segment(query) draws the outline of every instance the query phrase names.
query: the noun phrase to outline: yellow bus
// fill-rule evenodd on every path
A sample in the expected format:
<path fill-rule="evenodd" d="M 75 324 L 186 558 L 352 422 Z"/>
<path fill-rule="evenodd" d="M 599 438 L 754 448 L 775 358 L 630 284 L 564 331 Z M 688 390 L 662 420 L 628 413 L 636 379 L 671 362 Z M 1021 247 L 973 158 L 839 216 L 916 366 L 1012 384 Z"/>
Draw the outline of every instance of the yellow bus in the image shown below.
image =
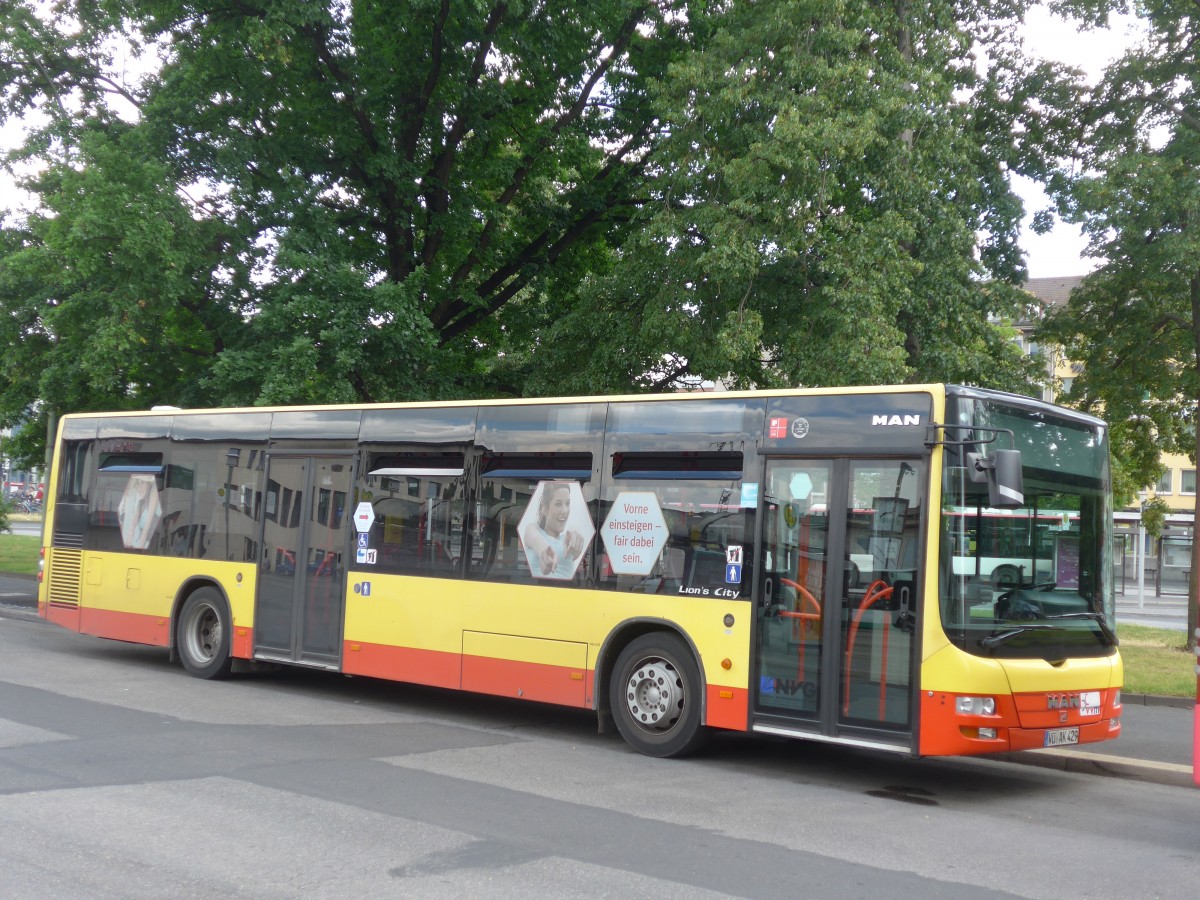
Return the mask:
<path fill-rule="evenodd" d="M 382 405 L 129 412 L 62 417 L 48 490 L 40 616 L 82 634 L 165 647 L 195 677 L 216 678 L 265 664 L 286 664 L 590 709 L 642 753 L 666 757 L 692 752 L 714 728 L 786 736 L 920 755 L 974 754 L 1101 741 L 1119 735 L 1122 668 L 1115 637 L 1110 482 L 1106 428 L 1101 420 L 1019 396 L 952 385 Z M 1025 518 L 1045 564 L 998 584 L 972 559 L 984 517 Z"/>

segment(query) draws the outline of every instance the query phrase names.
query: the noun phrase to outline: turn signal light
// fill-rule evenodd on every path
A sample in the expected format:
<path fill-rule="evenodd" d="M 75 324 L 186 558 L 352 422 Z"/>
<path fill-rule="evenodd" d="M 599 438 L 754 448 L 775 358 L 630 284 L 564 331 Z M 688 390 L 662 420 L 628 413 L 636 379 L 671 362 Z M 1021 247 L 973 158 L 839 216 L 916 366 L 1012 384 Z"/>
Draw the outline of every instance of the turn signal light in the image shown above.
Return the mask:
<path fill-rule="evenodd" d="M 971 739 L 993 740 L 997 739 L 997 729 L 985 727 L 975 727 L 961 726 L 960 731 L 964 738 Z"/>

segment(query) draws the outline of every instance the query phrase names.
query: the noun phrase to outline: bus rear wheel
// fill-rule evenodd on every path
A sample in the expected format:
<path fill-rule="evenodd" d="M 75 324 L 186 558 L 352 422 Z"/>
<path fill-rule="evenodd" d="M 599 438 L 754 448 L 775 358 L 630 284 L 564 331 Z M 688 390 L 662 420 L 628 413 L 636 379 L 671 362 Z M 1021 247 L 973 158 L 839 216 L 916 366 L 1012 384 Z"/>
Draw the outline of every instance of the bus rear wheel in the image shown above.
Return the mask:
<path fill-rule="evenodd" d="M 176 624 L 176 647 L 185 670 L 192 676 L 207 679 L 220 679 L 228 676 L 232 668 L 230 615 L 223 597 L 214 588 L 206 587 L 193 592 L 184 603 Z"/>
<path fill-rule="evenodd" d="M 701 684 L 698 668 L 690 651 L 681 639 L 672 634 L 660 632 L 641 636 L 630 643 L 620 654 L 610 676 L 609 695 L 614 720 L 621 735 L 631 746 L 645 755 L 662 758 L 682 756 L 695 751 L 703 744 L 708 732 L 701 726 Z"/>

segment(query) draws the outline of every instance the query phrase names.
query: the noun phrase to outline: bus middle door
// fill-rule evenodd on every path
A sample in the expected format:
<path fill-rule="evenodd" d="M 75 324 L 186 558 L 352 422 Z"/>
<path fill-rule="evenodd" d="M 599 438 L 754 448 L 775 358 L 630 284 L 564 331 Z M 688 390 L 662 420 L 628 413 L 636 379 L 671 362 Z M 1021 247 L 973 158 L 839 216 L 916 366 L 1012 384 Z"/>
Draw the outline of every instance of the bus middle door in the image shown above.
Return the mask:
<path fill-rule="evenodd" d="M 345 555 L 348 549 L 348 527 L 353 511 L 348 509 L 353 485 L 353 457 L 273 456 L 268 459 L 267 492 L 255 625 L 255 657 L 335 669 L 340 666 L 344 611 Z"/>

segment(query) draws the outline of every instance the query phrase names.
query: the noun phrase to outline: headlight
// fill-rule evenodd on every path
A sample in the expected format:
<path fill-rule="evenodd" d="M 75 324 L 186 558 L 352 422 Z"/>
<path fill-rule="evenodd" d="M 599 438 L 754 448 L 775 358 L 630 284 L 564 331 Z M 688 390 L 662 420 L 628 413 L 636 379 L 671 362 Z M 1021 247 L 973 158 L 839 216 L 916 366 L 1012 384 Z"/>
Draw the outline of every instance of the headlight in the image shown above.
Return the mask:
<path fill-rule="evenodd" d="M 994 715 L 996 708 L 994 697 L 986 697 L 958 696 L 956 700 L 956 712 L 961 715 Z"/>
<path fill-rule="evenodd" d="M 1113 708 L 1121 708 L 1122 704 L 1121 697 L 1121 689 L 1118 689 L 1114 692 L 1112 704 Z"/>

